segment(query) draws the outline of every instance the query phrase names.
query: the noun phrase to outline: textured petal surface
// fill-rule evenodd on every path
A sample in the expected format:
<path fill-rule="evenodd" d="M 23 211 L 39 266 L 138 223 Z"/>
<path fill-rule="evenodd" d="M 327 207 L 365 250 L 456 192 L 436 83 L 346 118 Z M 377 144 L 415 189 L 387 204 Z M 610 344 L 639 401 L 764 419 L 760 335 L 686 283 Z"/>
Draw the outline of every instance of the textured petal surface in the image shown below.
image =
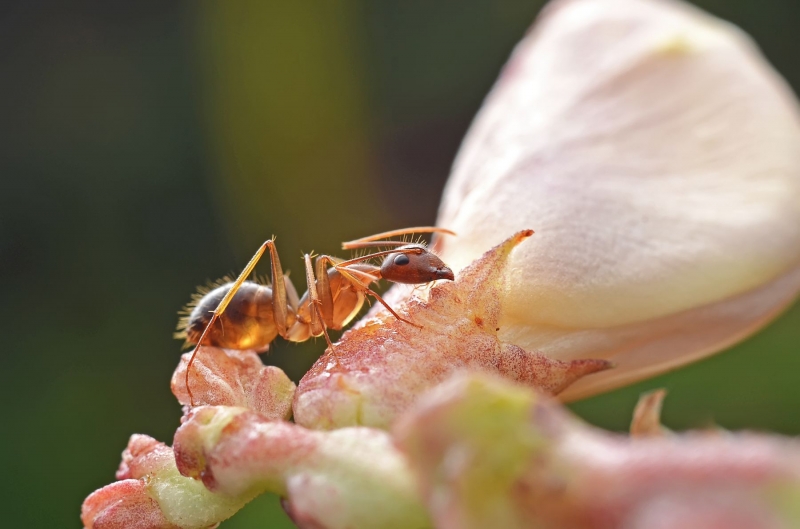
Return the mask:
<path fill-rule="evenodd" d="M 549 5 L 531 33 L 518 46 L 464 141 L 442 201 L 438 224 L 456 231 L 460 237 L 443 240 L 442 258 L 456 271 L 513 231 L 532 226 L 538 235 L 513 255 L 508 267 L 509 287 L 503 301 L 501 339 L 560 359 L 599 357 L 612 359 L 619 368 L 578 382 L 564 396 L 575 398 L 679 365 L 718 350 L 761 326 L 794 298 L 800 286 L 800 122 L 797 102 L 784 81 L 772 70 L 749 39 L 736 28 L 683 3 L 666 0 L 559 0 Z M 673 328 L 685 338 L 674 339 L 664 330 Z"/>
<path fill-rule="evenodd" d="M 96 491 L 86 498 L 82 507 L 81 518 L 86 529 L 172 529 L 177 528 L 166 520 L 157 503 L 148 493 L 146 485 L 142 480 L 126 479 L 106 486 Z"/>
<path fill-rule="evenodd" d="M 580 422 L 561 407 L 530 390 L 495 379 L 474 375 L 450 380 L 426 396 L 394 429 L 399 447 L 407 453 L 437 528 L 534 527 L 585 529 L 642 528 L 790 528 L 800 522 L 795 504 L 800 497 L 800 442 L 757 434 L 696 433 L 661 437 L 634 438 L 600 431 Z"/>
<path fill-rule="evenodd" d="M 537 352 L 528 351 L 497 338 L 501 314 L 500 297 L 505 287 L 504 272 L 509 256 L 514 248 L 533 234 L 523 230 L 490 251 L 457 276 L 456 281 L 440 284 L 431 289 L 426 301 L 414 296 L 404 307 L 404 317 L 422 328 L 398 320 L 385 312 L 345 334 L 333 352 L 327 351 L 300 382 L 293 406 L 295 421 L 307 427 L 327 429 L 352 425 L 365 425 L 387 428 L 398 415 L 408 409 L 422 392 L 447 378 L 454 371 L 466 370 L 494 372 L 552 394 L 558 393 L 580 377 L 611 367 L 605 360 L 582 359 L 566 362 L 551 359 Z"/>
<path fill-rule="evenodd" d="M 227 350 L 211 347 L 202 347 L 198 353 L 192 366 L 189 378 L 195 405 L 220 405 L 247 408 L 257 412 L 270 419 L 288 419 L 291 415 L 291 403 L 296 386 L 280 368 L 273 366 L 265 366 L 255 352 Z M 182 354 L 181 361 L 173 375 L 171 384 L 172 392 L 185 407 L 191 403 L 186 387 L 186 367 L 191 353 Z"/>

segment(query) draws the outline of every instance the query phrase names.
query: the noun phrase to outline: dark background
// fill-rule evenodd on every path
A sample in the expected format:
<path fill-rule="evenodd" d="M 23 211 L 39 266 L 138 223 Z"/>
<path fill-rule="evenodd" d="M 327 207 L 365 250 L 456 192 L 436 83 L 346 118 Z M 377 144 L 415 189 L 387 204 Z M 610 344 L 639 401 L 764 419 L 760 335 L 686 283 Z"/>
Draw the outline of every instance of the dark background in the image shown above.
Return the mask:
<path fill-rule="evenodd" d="M 79 507 L 86 494 L 111 481 L 129 434 L 140 431 L 170 443 L 181 413 L 167 383 L 178 360 L 180 343 L 171 339 L 177 311 L 198 284 L 240 269 L 261 241 L 276 233 L 284 267 L 300 270 L 300 251 L 337 252 L 339 242 L 387 229 L 432 223 L 449 166 L 466 128 L 510 52 L 540 8 L 541 2 L 320 2 L 102 2 L 48 0 L 3 3 L 0 20 L 0 318 L 3 424 L 0 438 L 2 518 L 4 527 L 79 527 Z M 800 361 L 800 309 L 797 305 L 768 329 L 728 352 L 675 373 L 575 405 L 574 409 L 595 424 L 625 430 L 638 394 L 646 388 L 668 387 L 665 422 L 676 429 L 717 424 L 800 434 L 798 376 Z M 796 89 L 800 86 L 799 3 L 795 0 L 709 0 L 697 3 L 739 25 L 756 38 L 768 58 Z M 296 381 L 324 348 L 322 343 L 287 344 L 279 341 L 265 361 L 281 365 Z M 222 527 L 289 527 L 273 496 L 253 502 Z"/>

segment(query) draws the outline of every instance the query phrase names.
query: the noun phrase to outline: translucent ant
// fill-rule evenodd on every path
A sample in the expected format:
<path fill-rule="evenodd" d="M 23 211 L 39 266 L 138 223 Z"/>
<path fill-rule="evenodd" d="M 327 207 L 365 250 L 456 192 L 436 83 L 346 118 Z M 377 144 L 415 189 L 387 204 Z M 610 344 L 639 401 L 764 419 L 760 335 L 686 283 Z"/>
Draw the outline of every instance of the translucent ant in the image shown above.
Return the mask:
<path fill-rule="evenodd" d="M 195 345 L 186 369 L 186 387 L 193 407 L 194 403 L 189 383 L 189 373 L 199 348 L 208 345 L 229 349 L 264 352 L 278 335 L 289 341 L 300 342 L 323 335 L 330 349 L 334 348 L 327 331 L 341 329 L 353 319 L 362 307 L 367 295 L 374 297 L 397 319 L 414 326 L 419 326 L 399 316 L 369 285 L 382 279 L 397 283 L 422 284 L 442 279 L 454 280 L 453 271 L 423 244 L 387 240 L 392 237 L 416 233 L 440 233 L 456 235 L 449 230 L 433 227 L 419 227 L 381 233 L 341 244 L 343 249 L 358 249 L 374 247 L 397 247 L 348 260 L 320 254 L 312 267 L 312 255 L 304 254 L 307 290 L 301 299 L 282 269 L 273 237 L 262 244 L 235 281 L 223 284 L 204 294 L 195 296 L 195 302 L 186 307 L 192 311 L 179 322 L 177 337 L 186 339 L 186 344 Z M 271 286 L 246 280 L 267 249 L 271 260 Z M 383 256 L 381 267 L 365 262 Z"/>

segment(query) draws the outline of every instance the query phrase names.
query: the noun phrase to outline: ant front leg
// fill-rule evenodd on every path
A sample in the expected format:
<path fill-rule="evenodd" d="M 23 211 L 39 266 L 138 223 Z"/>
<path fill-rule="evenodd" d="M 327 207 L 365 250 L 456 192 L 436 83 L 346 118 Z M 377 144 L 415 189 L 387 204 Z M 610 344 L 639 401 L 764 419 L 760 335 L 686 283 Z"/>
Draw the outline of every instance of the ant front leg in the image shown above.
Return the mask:
<path fill-rule="evenodd" d="M 385 307 L 394 317 L 403 322 L 418 328 L 422 329 L 423 327 L 408 320 L 402 317 L 394 311 L 390 305 L 378 294 L 363 284 L 367 279 L 367 284 L 376 279 L 369 274 L 347 266 L 335 266 L 336 270 L 345 278 L 353 284 L 360 291 L 373 297 Z M 359 281 L 358 276 L 361 276 L 363 279 Z"/>

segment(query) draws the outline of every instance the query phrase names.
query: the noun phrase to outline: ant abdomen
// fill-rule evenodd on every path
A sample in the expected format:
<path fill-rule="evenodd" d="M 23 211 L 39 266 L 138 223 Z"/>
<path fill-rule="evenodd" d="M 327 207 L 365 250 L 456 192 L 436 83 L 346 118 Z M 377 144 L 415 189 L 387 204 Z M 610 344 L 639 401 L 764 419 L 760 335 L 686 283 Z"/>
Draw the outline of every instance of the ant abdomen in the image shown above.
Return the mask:
<path fill-rule="evenodd" d="M 229 349 L 258 351 L 264 352 L 279 333 L 274 319 L 272 290 L 269 286 L 261 285 L 251 281 L 245 281 L 233 297 L 225 311 L 219 318 L 219 322 L 209 329 L 203 344 Z M 186 341 L 190 344 L 196 344 L 209 323 L 214 311 L 234 283 L 230 282 L 215 288 L 200 298 L 189 314 L 184 323 Z M 289 326 L 294 322 L 294 313 L 289 312 Z"/>

